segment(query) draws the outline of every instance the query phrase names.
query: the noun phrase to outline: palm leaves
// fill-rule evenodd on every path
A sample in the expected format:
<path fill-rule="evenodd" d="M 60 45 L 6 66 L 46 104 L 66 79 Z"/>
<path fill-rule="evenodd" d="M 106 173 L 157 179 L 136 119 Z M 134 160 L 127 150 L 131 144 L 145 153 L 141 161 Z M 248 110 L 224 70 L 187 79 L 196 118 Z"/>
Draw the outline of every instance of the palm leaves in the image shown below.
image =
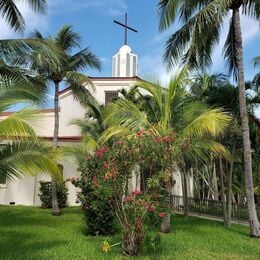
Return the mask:
<path fill-rule="evenodd" d="M 15 0 L 0 0 L 0 12 L 7 22 L 15 31 L 21 31 L 24 29 L 25 23 L 24 19 L 21 13 L 18 8 Z M 46 9 L 46 0 L 26 0 L 26 2 L 35 12 L 44 13 Z"/>
<path fill-rule="evenodd" d="M 24 176 L 29 174 L 32 175 L 36 175 L 42 173 L 48 173 L 54 175 L 59 178 L 60 176 L 60 171 L 54 159 L 57 157 L 53 151 L 52 147 L 46 143 L 40 142 L 30 141 L 14 141 L 0 146 L 0 176 L 6 176 L 8 180 Z"/>
<path fill-rule="evenodd" d="M 25 108 L 18 112 L 2 114 L 0 122 L 0 138 L 3 142 L 0 147 L 0 173 L 1 177 L 5 176 L 10 179 L 28 174 L 35 175 L 39 173 L 48 173 L 53 174 L 57 177 L 60 177 L 60 171 L 56 164 L 55 158 L 57 157 L 50 146 L 45 143 L 37 141 L 34 129 L 40 124 L 39 119 L 39 114 L 37 111 L 27 108 Z M 31 78 L 14 69 L 13 74 L 10 67 L 8 67 L 8 73 L 0 73 L 0 114 L 12 105 L 22 102 L 39 103 L 40 92 L 37 91 L 37 81 L 34 79 L 30 80 Z"/>
<path fill-rule="evenodd" d="M 142 101 L 142 106 L 126 99 L 120 99 L 108 105 L 104 111 L 104 123 L 109 127 L 102 135 L 101 140 L 107 140 L 108 136 L 113 137 L 113 132 L 121 133 L 121 129 L 125 133 L 127 128 L 129 132 L 135 132 L 141 129 L 151 129 L 156 132 L 163 133 L 169 131 L 173 131 L 177 134 L 176 145 L 176 156 L 181 154 L 181 147 L 187 144 L 187 147 L 196 149 L 202 153 L 202 151 L 209 152 L 224 152 L 225 150 L 223 146 L 219 144 L 219 148 L 217 148 L 217 142 L 207 142 L 212 138 L 216 137 L 226 129 L 231 119 L 231 117 L 221 109 L 210 109 L 204 105 L 199 103 L 190 103 L 187 95 L 183 87 L 187 80 L 187 70 L 183 69 L 171 80 L 168 88 L 164 88 L 145 82 L 137 82 L 137 86 L 141 89 L 148 91 L 155 104 L 155 110 L 159 111 L 160 117 L 156 122 L 152 121 L 144 109 L 143 103 L 145 100 Z M 179 106 L 177 111 L 172 107 L 177 98 Z M 205 146 L 202 145 L 205 138 Z M 194 146 L 190 146 L 193 142 Z M 119 127 L 118 131 L 116 126 Z M 212 146 L 212 151 L 210 149 Z"/>
<path fill-rule="evenodd" d="M 218 42 L 221 26 L 220 26 L 228 12 L 229 0 L 199 1 L 182 1 L 163 0 L 159 2 L 160 30 L 164 30 L 170 26 L 178 16 L 183 23 L 180 29 L 175 32 L 168 40 L 166 44 L 166 48 L 164 54 L 164 58 L 170 68 L 176 64 L 181 58 L 184 64 L 189 64 L 193 67 L 206 67 L 212 63 L 210 55 L 214 46 Z M 205 32 L 207 32 L 206 38 L 205 36 Z"/>

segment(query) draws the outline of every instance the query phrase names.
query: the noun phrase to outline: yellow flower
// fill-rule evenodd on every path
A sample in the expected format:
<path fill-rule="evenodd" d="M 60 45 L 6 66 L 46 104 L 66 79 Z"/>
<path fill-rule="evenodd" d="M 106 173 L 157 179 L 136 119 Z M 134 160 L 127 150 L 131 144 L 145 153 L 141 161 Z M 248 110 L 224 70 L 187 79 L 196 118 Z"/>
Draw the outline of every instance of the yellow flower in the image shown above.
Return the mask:
<path fill-rule="evenodd" d="M 106 253 L 109 253 L 107 252 L 111 251 L 111 245 L 106 241 L 105 240 L 102 247 L 102 251 Z"/>

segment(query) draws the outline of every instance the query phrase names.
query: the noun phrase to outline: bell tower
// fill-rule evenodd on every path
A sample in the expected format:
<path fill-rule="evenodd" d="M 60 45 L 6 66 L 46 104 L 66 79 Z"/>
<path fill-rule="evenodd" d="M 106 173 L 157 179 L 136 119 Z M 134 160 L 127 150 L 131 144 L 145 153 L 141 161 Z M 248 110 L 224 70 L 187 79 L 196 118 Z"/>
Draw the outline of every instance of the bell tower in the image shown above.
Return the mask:
<path fill-rule="evenodd" d="M 127 44 L 128 34 L 128 30 L 130 30 L 137 33 L 138 31 L 128 26 L 128 23 L 127 14 L 125 14 L 125 22 L 124 24 L 120 22 L 114 20 L 115 23 L 123 27 L 124 27 L 125 31 L 124 38 L 124 45 L 120 48 L 118 53 L 113 56 L 112 61 L 112 77 L 132 77 L 137 76 L 138 58 L 138 56 L 132 52 L 132 50 Z"/>

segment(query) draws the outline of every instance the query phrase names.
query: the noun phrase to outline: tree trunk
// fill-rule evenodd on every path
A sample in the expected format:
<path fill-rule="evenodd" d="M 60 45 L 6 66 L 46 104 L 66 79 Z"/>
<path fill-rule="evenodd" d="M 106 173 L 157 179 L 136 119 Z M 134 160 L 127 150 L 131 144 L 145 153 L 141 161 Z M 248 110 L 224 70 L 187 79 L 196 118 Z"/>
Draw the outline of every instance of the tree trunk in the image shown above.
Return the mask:
<path fill-rule="evenodd" d="M 251 232 L 251 236 L 256 237 L 260 237 L 260 229 L 259 222 L 257 216 L 254 198 L 253 182 L 252 169 L 252 162 L 251 147 L 249 131 L 248 116 L 247 111 L 245 90 L 244 71 L 243 59 L 242 38 L 240 19 L 239 8 L 235 8 L 233 11 L 233 16 L 232 16 L 234 27 L 235 34 L 236 54 L 236 63 L 238 74 L 239 99 L 240 113 L 243 138 L 243 146 L 244 164 L 245 184 L 245 188 L 247 200 L 249 217 L 249 221 Z"/>
<path fill-rule="evenodd" d="M 230 170 L 228 186 L 228 191 L 227 208 L 227 227 L 231 227 L 232 209 L 232 193 L 233 195 L 232 189 L 233 177 L 234 159 L 236 151 L 236 146 L 237 142 L 236 141 L 236 137 L 235 135 L 234 139 L 232 151 L 232 156 L 230 164 Z"/>
<path fill-rule="evenodd" d="M 184 214 L 185 217 L 188 217 L 189 213 L 188 215 L 188 197 L 187 182 L 187 171 L 182 171 L 182 180 L 183 198 Z"/>
<path fill-rule="evenodd" d="M 53 145 L 54 149 L 57 149 L 58 147 L 58 142 L 59 124 L 59 105 L 58 101 L 59 95 L 59 83 L 57 82 L 55 82 L 55 87 L 54 106 L 54 111 L 55 117 L 54 122 L 54 126 Z M 58 204 L 57 195 L 57 183 L 54 177 L 52 177 L 52 215 L 57 216 L 61 214 L 61 212 Z"/>
<path fill-rule="evenodd" d="M 224 175 L 222 159 L 220 156 L 219 161 L 220 178 L 221 188 L 221 198 L 222 204 L 223 216 L 224 226 L 228 225 L 227 224 L 227 214 L 226 207 L 225 190 L 224 179 Z"/>
<path fill-rule="evenodd" d="M 170 233 L 171 229 L 171 213 L 166 213 L 162 219 L 161 227 L 160 228 L 160 232 L 165 233 Z M 171 197 L 172 181 L 169 181 L 166 185 L 165 189 L 166 191 L 166 206 L 168 207 L 172 207 L 171 202 Z"/>
<path fill-rule="evenodd" d="M 218 200 L 218 185 L 216 171 L 216 167 L 215 160 L 212 161 L 213 166 L 212 173 L 212 182 L 214 193 L 213 197 L 212 195 L 213 199 L 214 200 Z"/>

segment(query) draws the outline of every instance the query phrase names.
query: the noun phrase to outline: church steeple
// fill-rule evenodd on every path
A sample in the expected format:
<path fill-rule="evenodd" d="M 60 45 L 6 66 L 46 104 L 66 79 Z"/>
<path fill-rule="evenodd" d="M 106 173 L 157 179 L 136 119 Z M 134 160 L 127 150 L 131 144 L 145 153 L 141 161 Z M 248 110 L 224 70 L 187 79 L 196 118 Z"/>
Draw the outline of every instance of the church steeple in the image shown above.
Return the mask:
<path fill-rule="evenodd" d="M 125 14 L 125 24 L 122 23 L 114 20 L 115 23 L 125 28 L 125 32 L 124 45 L 120 48 L 119 52 L 113 56 L 112 65 L 112 76 L 115 77 L 130 77 L 137 76 L 137 74 L 138 56 L 132 52 L 131 48 L 127 45 L 127 36 L 128 30 L 130 30 L 137 33 L 138 31 L 128 26 L 128 23 L 127 14 Z"/>
<path fill-rule="evenodd" d="M 127 45 L 123 45 L 120 49 L 118 53 L 113 56 L 112 65 L 112 76 L 115 77 L 130 77 L 137 76 L 137 74 L 138 56 L 132 52 L 131 48 Z"/>

